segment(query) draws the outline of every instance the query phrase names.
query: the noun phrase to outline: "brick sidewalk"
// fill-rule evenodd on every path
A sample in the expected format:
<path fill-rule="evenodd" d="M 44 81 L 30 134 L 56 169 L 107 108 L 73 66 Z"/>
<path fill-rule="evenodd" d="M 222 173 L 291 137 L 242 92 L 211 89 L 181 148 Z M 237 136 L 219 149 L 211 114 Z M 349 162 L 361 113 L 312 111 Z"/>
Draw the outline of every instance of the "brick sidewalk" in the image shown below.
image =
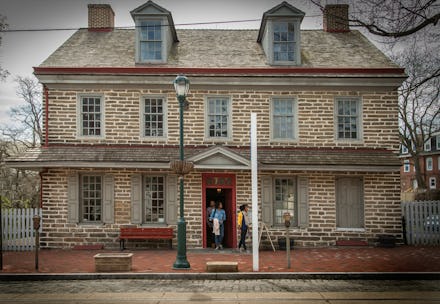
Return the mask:
<path fill-rule="evenodd" d="M 394 248 L 352 247 L 308 248 L 293 249 L 290 270 L 286 268 L 286 255 L 284 251 L 260 251 L 260 272 L 267 272 L 406 272 L 440 272 L 440 247 L 417 247 L 403 246 Z M 132 271 L 144 273 L 195 272 L 205 272 L 205 266 L 207 261 L 238 261 L 240 272 L 252 272 L 252 255 L 229 251 L 219 252 L 209 249 L 205 250 L 188 251 L 188 260 L 191 265 L 191 270 L 173 270 L 171 265 L 175 262 L 176 250 L 144 250 L 124 251 L 134 253 Z M 41 250 L 39 258 L 39 272 L 48 273 L 94 273 L 94 255 L 101 252 L 113 252 L 105 250 Z M 3 256 L 3 272 L 18 273 L 25 273 L 34 272 L 34 252 L 5 252 Z"/>

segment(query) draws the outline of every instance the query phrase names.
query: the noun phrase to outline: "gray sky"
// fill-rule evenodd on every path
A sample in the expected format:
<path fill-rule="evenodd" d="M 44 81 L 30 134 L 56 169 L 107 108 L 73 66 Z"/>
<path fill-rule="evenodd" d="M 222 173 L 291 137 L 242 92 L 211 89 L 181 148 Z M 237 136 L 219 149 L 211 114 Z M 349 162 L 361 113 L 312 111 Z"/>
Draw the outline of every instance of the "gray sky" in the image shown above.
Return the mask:
<path fill-rule="evenodd" d="M 9 29 L 42 29 L 87 27 L 87 4 L 94 3 L 107 3 L 111 5 L 115 13 L 115 26 L 135 26 L 129 12 L 148 0 L 4 0 L 0 0 L 0 14 L 6 16 Z M 31 76 L 34 67 L 39 65 L 67 39 L 75 32 L 71 30 L 65 31 L 15 32 L 2 34 L 2 43 L 0 47 L 0 65 L 11 73 L 6 82 L 0 83 L 0 124 L 8 123 L 8 112 L 11 107 L 17 105 L 21 102 L 15 94 L 16 86 L 13 80 L 17 76 Z M 260 19 L 265 11 L 279 4 L 283 0 L 153 0 L 158 4 L 171 11 L 175 24 L 237 20 Z M 322 28 L 322 17 L 307 17 L 320 15 L 320 11 L 307 0 L 287 0 L 291 4 L 307 13 L 302 25 L 302 29 Z M 225 28 L 229 29 L 252 28 L 258 28 L 261 22 L 254 22 L 202 25 L 197 28 Z M 196 28 L 196 26 L 188 26 L 185 28 Z"/>

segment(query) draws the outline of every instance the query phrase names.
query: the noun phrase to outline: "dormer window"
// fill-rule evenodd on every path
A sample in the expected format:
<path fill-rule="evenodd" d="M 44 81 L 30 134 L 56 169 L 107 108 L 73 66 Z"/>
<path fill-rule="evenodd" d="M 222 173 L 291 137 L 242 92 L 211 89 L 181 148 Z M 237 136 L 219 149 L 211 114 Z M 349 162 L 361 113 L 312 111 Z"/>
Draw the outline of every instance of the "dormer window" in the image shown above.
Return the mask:
<path fill-rule="evenodd" d="M 166 63 L 168 60 L 169 53 L 174 42 L 178 42 L 177 36 L 172 17 L 170 12 L 151 1 L 148 2 L 132 11 L 131 14 L 135 22 L 136 28 L 136 63 L 145 64 Z"/>
<path fill-rule="evenodd" d="M 305 15 L 306 14 L 286 2 L 284 2 L 279 5 L 264 13 L 257 41 L 262 45 L 267 58 L 268 64 L 273 65 L 301 65 L 300 42 L 300 24 Z"/>
<path fill-rule="evenodd" d="M 273 58 L 274 62 L 295 62 L 295 27 L 293 22 L 289 22 L 273 22 Z"/>
<path fill-rule="evenodd" d="M 160 20 L 155 20 L 151 21 L 140 21 L 140 31 L 139 29 L 140 36 L 139 41 L 140 45 L 140 49 L 139 54 L 141 62 L 153 61 L 158 60 L 162 60 L 162 25 Z"/>

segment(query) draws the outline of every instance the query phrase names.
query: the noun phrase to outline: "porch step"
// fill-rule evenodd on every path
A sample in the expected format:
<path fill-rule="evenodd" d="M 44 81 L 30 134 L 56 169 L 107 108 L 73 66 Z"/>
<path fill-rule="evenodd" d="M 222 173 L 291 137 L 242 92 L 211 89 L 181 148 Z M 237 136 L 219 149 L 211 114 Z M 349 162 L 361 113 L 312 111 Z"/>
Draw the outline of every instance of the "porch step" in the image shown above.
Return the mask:
<path fill-rule="evenodd" d="M 221 272 L 238 272 L 238 262 L 220 261 L 212 261 L 206 263 L 206 271 L 208 272 L 212 272 L 216 273 Z"/>
<path fill-rule="evenodd" d="M 337 240 L 336 242 L 336 246 L 368 246 L 368 242 L 363 240 Z"/>

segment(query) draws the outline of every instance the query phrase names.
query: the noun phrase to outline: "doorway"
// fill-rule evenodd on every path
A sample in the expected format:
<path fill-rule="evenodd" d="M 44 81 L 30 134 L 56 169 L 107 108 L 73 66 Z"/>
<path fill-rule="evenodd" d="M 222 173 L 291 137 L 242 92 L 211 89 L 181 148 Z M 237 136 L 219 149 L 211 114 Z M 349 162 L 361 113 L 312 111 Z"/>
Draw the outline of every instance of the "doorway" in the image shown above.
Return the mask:
<path fill-rule="evenodd" d="M 228 248 L 234 248 L 237 246 L 236 227 L 236 213 L 235 190 L 235 175 L 227 174 L 203 174 L 202 186 L 203 190 L 203 222 L 206 223 L 210 215 L 207 211 L 211 201 L 218 202 L 222 202 L 226 215 L 226 220 L 224 223 L 224 232 L 223 247 Z M 214 242 L 212 232 L 212 230 L 205 224 L 203 231 L 203 248 L 211 248 L 211 242 Z"/>

